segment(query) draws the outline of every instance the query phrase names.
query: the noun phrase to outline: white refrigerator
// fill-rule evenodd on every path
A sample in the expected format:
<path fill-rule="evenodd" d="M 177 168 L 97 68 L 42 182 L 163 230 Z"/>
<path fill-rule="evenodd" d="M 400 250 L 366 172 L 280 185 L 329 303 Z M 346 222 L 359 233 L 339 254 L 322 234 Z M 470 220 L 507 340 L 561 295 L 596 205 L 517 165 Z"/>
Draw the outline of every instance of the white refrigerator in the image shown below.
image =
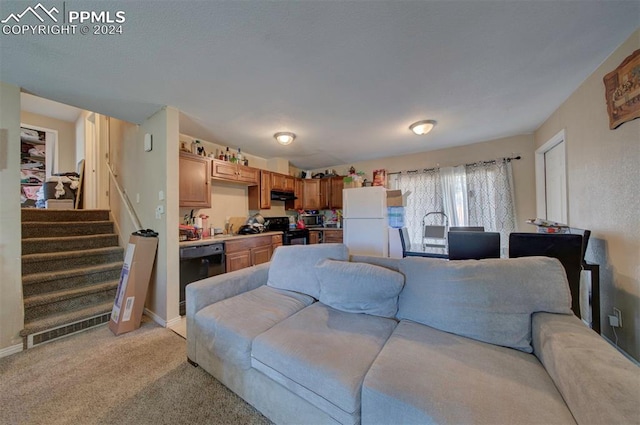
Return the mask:
<path fill-rule="evenodd" d="M 343 189 L 343 242 L 348 247 L 350 255 L 365 255 L 383 257 L 388 257 L 388 232 L 387 199 L 386 188 L 379 186 Z"/>

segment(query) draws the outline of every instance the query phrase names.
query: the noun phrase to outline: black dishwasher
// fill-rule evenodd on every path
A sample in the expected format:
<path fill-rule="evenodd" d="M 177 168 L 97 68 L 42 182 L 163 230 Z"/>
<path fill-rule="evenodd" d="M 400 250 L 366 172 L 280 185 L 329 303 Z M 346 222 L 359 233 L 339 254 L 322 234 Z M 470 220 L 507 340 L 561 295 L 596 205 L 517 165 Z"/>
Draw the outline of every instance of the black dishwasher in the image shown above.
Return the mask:
<path fill-rule="evenodd" d="M 224 243 L 214 243 L 207 245 L 193 246 L 180 248 L 180 306 L 179 311 L 181 316 L 186 314 L 186 307 L 185 303 L 186 297 L 186 286 L 191 283 L 209 277 L 225 273 Z"/>

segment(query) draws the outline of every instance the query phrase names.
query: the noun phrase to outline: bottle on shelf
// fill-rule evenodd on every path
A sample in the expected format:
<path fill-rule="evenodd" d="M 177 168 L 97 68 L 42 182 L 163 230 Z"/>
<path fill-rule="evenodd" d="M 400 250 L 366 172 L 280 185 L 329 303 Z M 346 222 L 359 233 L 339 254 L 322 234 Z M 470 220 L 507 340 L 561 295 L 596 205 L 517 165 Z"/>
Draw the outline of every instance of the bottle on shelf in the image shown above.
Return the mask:
<path fill-rule="evenodd" d="M 226 161 L 230 161 L 230 154 L 229 147 L 227 147 L 225 152 L 224 159 Z"/>
<path fill-rule="evenodd" d="M 238 147 L 236 157 L 238 163 L 243 164 L 243 158 L 240 147 L 239 149 Z"/>

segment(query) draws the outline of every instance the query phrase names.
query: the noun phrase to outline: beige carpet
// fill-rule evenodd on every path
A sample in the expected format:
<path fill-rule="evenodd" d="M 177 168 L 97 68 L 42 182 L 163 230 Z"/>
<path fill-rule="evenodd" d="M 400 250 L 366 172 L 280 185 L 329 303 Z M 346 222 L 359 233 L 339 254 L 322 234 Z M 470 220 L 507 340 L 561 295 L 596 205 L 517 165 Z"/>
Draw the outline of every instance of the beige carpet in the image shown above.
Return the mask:
<path fill-rule="evenodd" d="M 195 368 L 186 362 L 186 341 L 172 331 L 145 320 L 140 330 L 115 337 L 107 327 L 103 326 L 0 359 L 0 424 L 208 424 L 270 424 L 267 419 L 200 368 Z"/>

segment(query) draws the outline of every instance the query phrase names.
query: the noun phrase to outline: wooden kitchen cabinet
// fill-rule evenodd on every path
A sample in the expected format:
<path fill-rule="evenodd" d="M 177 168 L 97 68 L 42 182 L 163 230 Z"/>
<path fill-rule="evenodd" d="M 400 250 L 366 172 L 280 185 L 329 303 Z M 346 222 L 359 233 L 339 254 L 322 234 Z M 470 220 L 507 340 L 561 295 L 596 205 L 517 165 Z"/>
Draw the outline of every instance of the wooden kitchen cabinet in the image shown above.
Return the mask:
<path fill-rule="evenodd" d="M 303 183 L 303 208 L 307 210 L 317 210 L 321 209 L 320 194 L 320 179 L 305 179 Z"/>
<path fill-rule="evenodd" d="M 250 210 L 269 209 L 271 208 L 272 173 L 265 170 L 260 170 L 260 184 L 257 186 L 250 186 L 248 189 L 248 206 Z"/>
<path fill-rule="evenodd" d="M 180 152 L 179 157 L 179 207 L 190 207 L 211 208 L 210 169 L 210 159 L 197 155 L 185 152 Z"/>
<path fill-rule="evenodd" d="M 295 178 L 291 176 L 283 174 L 272 172 L 271 186 L 272 190 L 282 191 L 287 192 L 294 192 L 295 187 L 294 186 Z"/>
<path fill-rule="evenodd" d="M 330 177 L 330 192 L 331 190 L 330 199 L 330 208 L 335 209 L 342 209 L 343 205 L 343 192 L 344 184 L 343 177 Z"/>
<path fill-rule="evenodd" d="M 320 180 L 320 201 L 321 209 L 342 209 L 342 191 L 344 186 L 343 177 L 336 176 L 334 177 L 324 178 Z"/>
<path fill-rule="evenodd" d="M 270 261 L 274 247 L 274 239 L 277 244 L 282 244 L 282 235 L 259 235 L 255 236 L 225 241 L 225 254 L 226 272 L 231 272 Z M 277 236 L 281 237 L 278 240 Z"/>
<path fill-rule="evenodd" d="M 272 190 L 283 191 L 285 190 L 285 175 L 273 172 L 272 174 L 271 172 L 271 186 Z"/>
<path fill-rule="evenodd" d="M 320 231 L 311 231 L 310 229 L 309 236 L 309 244 L 316 244 L 320 243 Z"/>
<path fill-rule="evenodd" d="M 342 243 L 343 241 L 343 233 L 342 229 L 332 229 L 327 228 L 323 229 L 323 235 L 322 239 L 323 243 Z"/>
<path fill-rule="evenodd" d="M 303 209 L 304 199 L 304 181 L 300 178 L 296 178 L 294 181 L 294 194 L 296 198 L 293 202 L 293 209 L 298 210 Z"/>
<path fill-rule="evenodd" d="M 295 192 L 295 178 L 288 175 L 284 177 L 284 191 L 289 192 Z"/>
<path fill-rule="evenodd" d="M 214 159 L 212 159 L 211 174 L 211 178 L 220 180 L 243 183 L 251 185 L 258 185 L 259 183 L 260 170 L 256 168 L 250 167 L 235 163 Z"/>

